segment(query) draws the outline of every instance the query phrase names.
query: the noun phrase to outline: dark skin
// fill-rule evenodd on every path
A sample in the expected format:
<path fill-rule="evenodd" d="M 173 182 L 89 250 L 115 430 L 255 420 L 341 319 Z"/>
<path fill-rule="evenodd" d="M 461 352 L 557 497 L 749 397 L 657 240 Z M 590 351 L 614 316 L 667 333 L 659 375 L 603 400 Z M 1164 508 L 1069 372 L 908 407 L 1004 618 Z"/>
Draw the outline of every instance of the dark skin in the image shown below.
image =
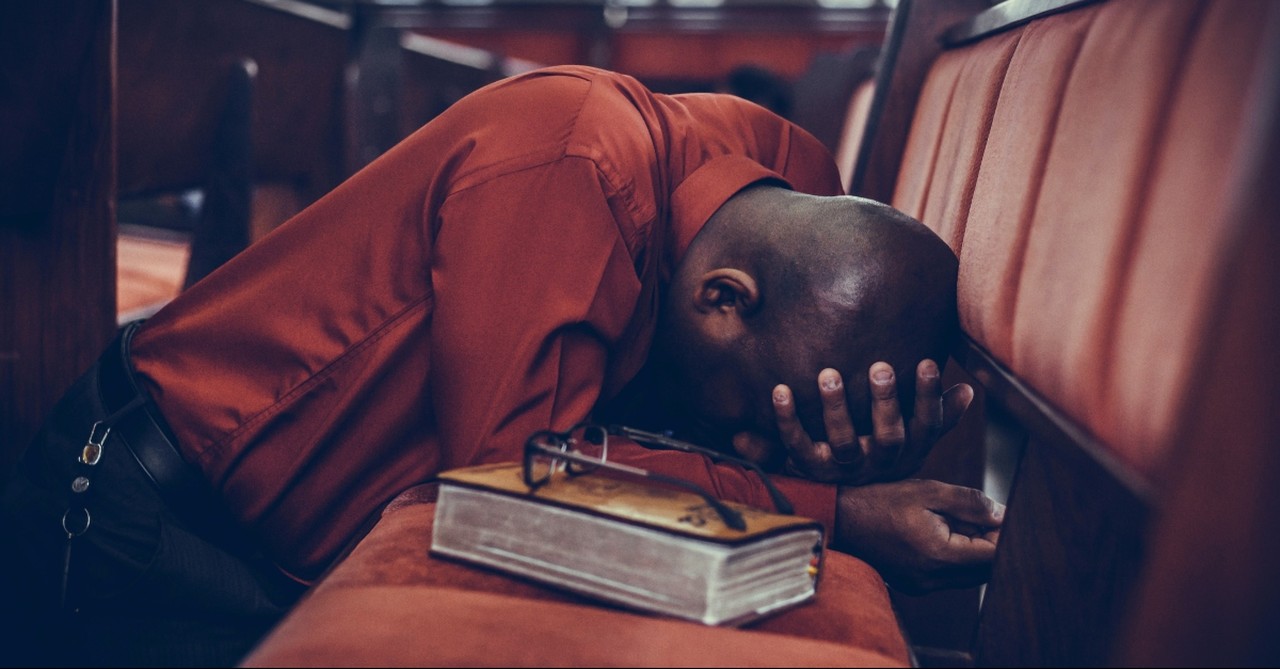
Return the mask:
<path fill-rule="evenodd" d="M 699 233 L 675 272 L 665 304 L 656 350 L 670 396 L 688 410 L 694 437 L 786 473 L 839 485 L 834 547 L 868 560 L 894 586 L 909 592 L 973 585 L 987 580 L 1004 509 L 977 490 L 932 481 L 901 480 L 917 471 L 935 442 L 956 424 L 974 396 L 966 383 L 943 390 L 938 363 L 953 332 L 956 259 L 949 249 L 921 224 L 887 207 L 857 198 L 808 196 L 767 184 L 746 189 L 729 200 Z M 914 370 L 910 377 L 898 380 L 894 368 Z"/>

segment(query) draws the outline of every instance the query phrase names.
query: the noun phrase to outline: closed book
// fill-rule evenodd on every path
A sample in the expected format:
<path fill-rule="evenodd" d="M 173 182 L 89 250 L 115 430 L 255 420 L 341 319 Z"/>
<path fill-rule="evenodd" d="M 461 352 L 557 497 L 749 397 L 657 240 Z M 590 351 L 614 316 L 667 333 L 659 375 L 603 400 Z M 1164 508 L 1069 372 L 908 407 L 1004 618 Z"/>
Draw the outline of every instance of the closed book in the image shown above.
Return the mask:
<path fill-rule="evenodd" d="M 730 529 L 700 495 L 597 473 L 575 476 L 559 473 L 532 492 L 524 482 L 520 464 L 494 464 L 448 471 L 442 474 L 431 544 L 432 553 L 482 565 L 626 607 L 717 625 L 737 625 L 804 602 L 814 597 L 823 547 L 821 524 L 809 518 L 773 513 L 739 504 L 725 503 L 743 515 L 745 530 Z"/>

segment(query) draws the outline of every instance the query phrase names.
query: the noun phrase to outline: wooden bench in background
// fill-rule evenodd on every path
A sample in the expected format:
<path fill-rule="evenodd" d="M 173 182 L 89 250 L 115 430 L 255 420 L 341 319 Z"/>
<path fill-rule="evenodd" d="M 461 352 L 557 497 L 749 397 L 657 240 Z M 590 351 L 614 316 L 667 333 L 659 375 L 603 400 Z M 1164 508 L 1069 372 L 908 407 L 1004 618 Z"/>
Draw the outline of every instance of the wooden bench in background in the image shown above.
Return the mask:
<path fill-rule="evenodd" d="M 114 195 L 116 178 L 113 108 L 113 34 L 116 13 L 113 0 L 53 0 L 6 5 L 0 27 L 0 88 L 6 91 L 0 110 L 0 274 L 0 476 L 5 476 L 60 394 L 93 360 L 115 331 Z"/>
<path fill-rule="evenodd" d="M 349 59 L 350 19 L 341 13 L 296 2 L 247 2 L 243 0 L 195 0 L 179 3 L 150 0 L 120 0 L 118 51 L 119 212 L 122 224 L 119 248 L 118 318 L 121 322 L 150 315 L 178 293 L 337 184 L 347 173 L 342 151 L 344 71 Z"/>
<path fill-rule="evenodd" d="M 358 5 L 342 11 L 291 0 L 194 0 L 178 3 L 151 0 L 121 0 L 118 92 L 120 236 L 117 311 L 120 322 L 149 316 L 195 281 L 305 207 L 462 96 L 490 82 L 537 65 L 410 33 L 384 21 L 379 7 Z"/>

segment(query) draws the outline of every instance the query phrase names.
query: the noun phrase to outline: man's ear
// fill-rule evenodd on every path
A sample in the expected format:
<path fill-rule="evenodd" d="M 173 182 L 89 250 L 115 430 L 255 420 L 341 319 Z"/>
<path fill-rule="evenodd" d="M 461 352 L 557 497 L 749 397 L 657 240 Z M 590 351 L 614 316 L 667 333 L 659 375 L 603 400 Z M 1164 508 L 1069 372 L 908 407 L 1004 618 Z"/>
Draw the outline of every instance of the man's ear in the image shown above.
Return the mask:
<path fill-rule="evenodd" d="M 760 293 L 756 280 L 749 274 L 736 268 L 717 268 L 704 273 L 698 283 L 694 298 L 695 309 L 700 313 L 708 315 L 715 313 L 734 314 L 740 317 L 744 317 L 756 311 L 760 304 Z"/>

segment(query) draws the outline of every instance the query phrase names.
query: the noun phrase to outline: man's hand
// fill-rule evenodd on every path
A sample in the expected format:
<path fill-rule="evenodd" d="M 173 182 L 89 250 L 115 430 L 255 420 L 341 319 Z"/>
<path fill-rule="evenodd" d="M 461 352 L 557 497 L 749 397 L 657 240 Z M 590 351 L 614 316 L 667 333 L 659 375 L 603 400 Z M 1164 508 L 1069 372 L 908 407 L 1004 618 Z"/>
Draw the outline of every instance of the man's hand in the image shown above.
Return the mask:
<path fill-rule="evenodd" d="M 975 586 L 989 579 L 1005 508 L 977 490 L 929 480 L 913 479 L 899 482 L 840 488 L 837 506 L 836 532 L 832 542 L 834 548 L 857 556 L 876 568 L 891 586 L 910 595 L 937 589 Z"/>
<path fill-rule="evenodd" d="M 904 423 L 898 401 L 895 374 L 889 363 L 877 362 L 870 367 L 869 378 L 873 434 L 857 435 L 846 401 L 846 392 L 838 370 L 824 369 L 819 373 L 818 384 L 827 441 L 814 441 L 805 430 L 797 416 L 794 393 L 785 384 L 775 387 L 772 398 L 782 443 L 787 452 L 786 469 L 789 473 L 817 481 L 852 485 L 900 479 L 917 471 L 937 440 L 956 425 L 973 398 L 973 390 L 968 384 L 959 384 L 942 393 L 938 364 L 926 359 L 917 365 L 914 410 L 909 426 Z M 741 456 L 759 462 L 769 457 L 768 448 L 761 438 L 744 432 L 734 438 L 734 446 Z"/>

